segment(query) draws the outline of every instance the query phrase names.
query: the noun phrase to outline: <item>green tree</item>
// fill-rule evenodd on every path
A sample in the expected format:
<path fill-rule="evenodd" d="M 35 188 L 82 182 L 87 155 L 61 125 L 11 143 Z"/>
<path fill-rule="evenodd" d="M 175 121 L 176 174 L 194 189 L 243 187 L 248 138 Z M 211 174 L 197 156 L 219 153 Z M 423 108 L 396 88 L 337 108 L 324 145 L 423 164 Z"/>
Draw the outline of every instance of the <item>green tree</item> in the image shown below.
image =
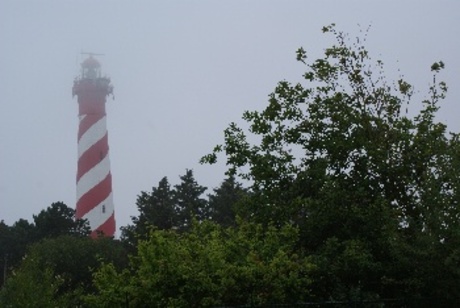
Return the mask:
<path fill-rule="evenodd" d="M 178 220 L 177 227 L 181 229 L 189 229 L 193 217 L 200 221 L 209 218 L 209 213 L 207 200 L 201 197 L 207 188 L 198 184 L 193 175 L 193 170 L 187 169 L 185 174 L 180 177 L 181 181 L 180 184 L 174 186 L 173 195 L 173 201 Z"/>
<path fill-rule="evenodd" d="M 222 226 L 236 226 L 236 218 L 235 214 L 237 210 L 238 203 L 247 195 L 247 191 L 243 188 L 241 184 L 237 182 L 234 176 L 230 175 L 221 183 L 220 187 L 214 189 L 213 194 L 208 194 L 209 210 L 211 219 Z"/>
<path fill-rule="evenodd" d="M 178 219 L 174 207 L 173 199 L 173 194 L 168 181 L 167 177 L 162 178 L 157 187 L 153 187 L 151 192 L 141 192 L 136 201 L 136 205 L 139 212 L 139 216 L 131 218 L 133 224 L 122 228 L 122 238 L 134 245 L 140 239 L 146 239 L 152 227 L 162 230 L 165 229 L 170 229 L 177 224 Z"/>
<path fill-rule="evenodd" d="M 7 226 L 3 221 L 0 225 L 0 247 L 1 259 L 0 264 L 2 264 L 2 286 L 5 282 L 4 279 L 9 277 L 13 268 L 15 268 L 21 261 L 26 252 L 27 246 L 31 244 L 35 239 L 35 226 L 24 219 L 20 219 L 11 226 Z"/>
<path fill-rule="evenodd" d="M 11 226 L 7 226 L 3 221 L 0 224 L 0 250 L 1 258 L 0 263 L 2 266 L 3 272 L 1 285 L 3 285 L 3 278 L 8 276 L 13 268 L 17 267 L 23 258 L 27 250 L 28 246 L 45 238 L 56 237 L 61 235 L 86 236 L 90 234 L 90 229 L 87 220 L 75 219 L 75 211 L 61 202 L 56 202 L 41 212 L 37 215 L 33 215 L 34 223 L 31 223 L 24 219 L 20 219 Z"/>
<path fill-rule="evenodd" d="M 95 282 L 98 292 L 87 297 L 87 303 L 93 307 L 104 307 L 128 305 L 138 307 L 206 307 L 228 305 L 245 305 L 260 306 L 279 303 L 294 303 L 305 300 L 310 294 L 308 290 L 311 284 L 310 273 L 314 268 L 309 259 L 295 252 L 295 246 L 298 236 L 297 230 L 291 226 L 286 226 L 280 229 L 270 227 L 266 229 L 259 224 L 242 223 L 238 228 L 224 228 L 209 221 L 199 223 L 195 220 L 188 232 L 184 233 L 173 230 L 155 230 L 151 232 L 148 240 L 139 242 L 137 256 L 131 259 L 130 269 L 119 271 L 111 264 L 106 264 L 94 274 Z"/>
<path fill-rule="evenodd" d="M 35 225 L 37 240 L 46 237 L 55 237 L 61 235 L 70 234 L 78 236 L 88 236 L 91 232 L 89 224 L 86 220 L 76 219 L 75 214 L 75 210 L 69 207 L 62 202 L 56 202 L 51 204 L 51 206 L 46 209 L 41 211 L 38 215 L 34 215 L 33 217 Z"/>
<path fill-rule="evenodd" d="M 93 285 L 92 272 L 100 266 L 101 261 L 110 262 L 118 269 L 127 267 L 127 254 L 120 242 L 106 237 L 94 239 L 87 237 L 76 237 L 68 235 L 64 235 L 53 238 L 46 238 L 41 241 L 30 246 L 26 255 L 20 265 L 8 279 L 2 294 L 4 306 L 12 305 L 16 307 L 39 307 L 41 305 L 34 306 L 37 297 L 41 297 L 50 304 L 44 304 L 40 307 L 72 306 L 81 304 L 81 296 L 94 291 Z M 19 302 L 28 304 L 29 306 L 20 305 Z"/>
<path fill-rule="evenodd" d="M 3 285 L 5 279 L 8 273 L 8 262 L 9 254 L 8 247 L 10 246 L 9 239 L 10 230 L 9 226 L 5 224 L 3 220 L 1 220 L 0 223 L 0 266 L 1 270 L 0 285 L 0 289 Z"/>
<path fill-rule="evenodd" d="M 51 307 L 59 307 L 60 304 L 56 297 L 57 290 L 61 281 L 52 275 L 52 271 L 46 268 L 40 268 L 35 264 L 28 263 L 23 266 L 22 270 L 16 273 L 13 278 L 9 279 L 4 287 L 0 291 L 0 307 L 18 307 L 33 308 L 38 307 L 42 308 Z"/>
<path fill-rule="evenodd" d="M 445 67 L 443 61 L 432 65 L 433 79 L 427 99 L 423 100 L 420 113 L 412 119 L 404 111 L 413 96 L 413 87 L 405 81 L 387 82 L 384 76 L 382 60 L 373 61 L 363 44 L 363 38 L 352 39 L 332 25 L 322 28 L 324 32 L 334 35 L 337 43 L 325 50 L 325 57 L 309 62 L 304 48 L 297 50 L 297 59 L 306 66 L 303 83 L 293 84 L 281 81 L 269 98 L 268 106 L 262 111 L 246 111 L 242 118 L 250 124 L 248 133 L 233 122 L 225 131 L 224 145 L 217 145 L 212 153 L 202 158 L 202 162 L 215 163 L 220 152 L 225 154 L 229 175 L 236 175 L 250 182 L 251 195 L 240 209 L 240 216 L 266 224 L 273 223 L 278 226 L 293 222 L 301 230 L 300 245 L 312 255 L 318 267 L 314 292 L 318 297 L 351 300 L 361 298 L 430 296 L 456 299 L 459 293 L 460 274 L 451 267 L 458 258 L 458 250 L 454 245 L 458 243 L 460 209 L 457 204 L 459 198 L 458 151 L 460 145 L 458 134 L 447 133 L 445 124 L 435 122 L 435 115 L 447 89 L 446 83 L 437 81 L 438 71 Z M 436 256 L 437 264 L 430 260 L 429 255 Z M 261 140 L 253 145 L 249 140 Z"/>

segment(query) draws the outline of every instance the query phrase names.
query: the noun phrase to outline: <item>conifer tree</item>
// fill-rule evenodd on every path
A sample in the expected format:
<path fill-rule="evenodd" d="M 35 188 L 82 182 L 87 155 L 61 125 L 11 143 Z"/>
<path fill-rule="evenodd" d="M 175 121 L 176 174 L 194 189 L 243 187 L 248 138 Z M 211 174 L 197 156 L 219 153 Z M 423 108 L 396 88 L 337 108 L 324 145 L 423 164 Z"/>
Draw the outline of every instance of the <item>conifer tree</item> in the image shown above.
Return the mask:
<path fill-rule="evenodd" d="M 178 219 L 178 225 L 179 229 L 183 230 L 187 229 L 191 226 L 191 222 L 193 218 L 197 219 L 199 221 L 209 218 L 209 212 L 207 200 L 201 197 L 207 188 L 198 184 L 193 175 L 193 170 L 187 169 L 185 174 L 180 177 L 181 181 L 180 184 L 174 186 L 173 197 L 174 204 Z"/>

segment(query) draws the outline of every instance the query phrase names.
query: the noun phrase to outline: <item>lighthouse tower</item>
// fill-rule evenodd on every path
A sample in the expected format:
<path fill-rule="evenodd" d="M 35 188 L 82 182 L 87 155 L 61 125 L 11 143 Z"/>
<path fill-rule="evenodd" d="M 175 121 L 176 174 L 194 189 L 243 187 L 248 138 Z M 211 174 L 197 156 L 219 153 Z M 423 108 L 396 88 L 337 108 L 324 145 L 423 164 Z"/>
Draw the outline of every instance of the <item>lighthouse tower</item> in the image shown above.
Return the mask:
<path fill-rule="evenodd" d="M 112 190 L 112 182 L 109 157 L 108 134 L 106 124 L 106 112 L 105 107 L 106 97 L 112 93 L 113 88 L 108 77 L 101 77 L 100 64 L 91 54 L 81 65 L 81 75 L 75 79 L 73 87 L 73 96 L 77 96 L 79 105 L 78 156 L 78 167 L 76 180 L 77 190 L 76 218 L 88 219 L 92 232 L 91 236 L 95 237 L 101 234 L 105 236 L 114 236 L 115 228 L 114 208 Z"/>

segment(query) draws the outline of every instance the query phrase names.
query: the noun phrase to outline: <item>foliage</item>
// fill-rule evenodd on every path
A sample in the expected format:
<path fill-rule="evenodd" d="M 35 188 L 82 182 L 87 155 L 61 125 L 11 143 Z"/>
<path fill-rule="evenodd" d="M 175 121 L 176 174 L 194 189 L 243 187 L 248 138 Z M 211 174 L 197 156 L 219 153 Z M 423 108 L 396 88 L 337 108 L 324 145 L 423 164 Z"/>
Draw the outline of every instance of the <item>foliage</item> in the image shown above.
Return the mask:
<path fill-rule="evenodd" d="M 75 210 L 60 202 L 51 203 L 51 206 L 46 209 L 41 211 L 38 215 L 34 215 L 33 217 L 35 225 L 37 239 L 48 237 L 55 237 L 60 235 L 71 234 L 78 236 L 88 236 L 91 232 L 89 224 L 86 220 L 76 219 L 75 214 Z"/>
<path fill-rule="evenodd" d="M 208 195 L 208 200 L 200 198 L 207 188 L 198 184 L 194 178 L 192 170 L 187 170 L 185 175 L 180 177 L 181 183 L 171 188 L 167 177 L 162 178 L 157 187 L 153 187 L 151 192 L 142 191 L 135 202 L 140 215 L 131 217 L 132 224 L 121 228 L 123 241 L 133 247 L 137 244 L 138 240 L 144 240 L 148 238 L 149 233 L 151 229 L 166 230 L 172 229 L 187 230 L 190 222 L 194 218 L 200 220 L 210 219 L 224 226 L 233 226 L 236 224 L 235 215 L 237 203 L 247 195 L 247 192 L 240 183 L 236 182 L 235 177 L 231 176 L 226 179 L 222 182 L 220 187 L 214 189 L 214 193 Z"/>
<path fill-rule="evenodd" d="M 8 280 L 4 289 L 3 299 L 5 304 L 22 307 L 17 300 L 33 303 L 36 296 L 41 296 L 50 303 L 59 303 L 59 307 L 79 304 L 81 294 L 93 292 L 92 277 L 92 270 L 99 267 L 101 260 L 112 263 L 118 268 L 125 267 L 127 263 L 127 258 L 124 250 L 119 242 L 104 237 L 95 239 L 88 237 L 76 237 L 66 235 L 53 238 L 45 239 L 32 245 L 24 259 Z M 58 306 L 49 304 L 42 307 L 51 307 Z M 24 292 L 28 293 L 33 292 L 34 294 L 23 295 Z M 34 293 L 35 289 L 41 290 Z"/>
<path fill-rule="evenodd" d="M 453 244 L 459 241 L 459 183 L 458 164 L 459 134 L 447 133 L 445 125 L 434 120 L 440 102 L 445 96 L 447 85 L 437 81 L 437 74 L 444 66 L 443 61 L 432 64 L 433 80 L 427 99 L 423 100 L 420 113 L 411 119 L 404 111 L 413 96 L 413 87 L 402 79 L 390 84 L 384 77 L 382 61 L 373 61 L 364 46 L 362 36 L 354 41 L 331 25 L 322 30 L 336 37 L 336 44 L 326 49 L 323 58 L 308 62 L 306 51 L 301 47 L 297 52 L 297 59 L 306 66 L 303 85 L 281 81 L 269 98 L 268 106 L 262 111 L 247 111 L 242 118 L 250 124 L 248 133 L 233 122 L 225 131 L 224 144 L 216 146 L 213 152 L 202 158 L 202 162 L 215 163 L 220 152 L 225 154 L 229 175 L 237 175 L 251 183 L 251 196 L 240 209 L 239 216 L 265 224 L 283 225 L 291 222 L 300 228 L 300 245 L 313 256 L 318 268 L 315 293 L 318 297 L 339 299 L 418 296 L 431 296 L 449 298 L 458 298 L 460 274 L 452 266 L 451 260 L 457 260 L 457 248 Z M 429 255 L 437 257 L 436 265 L 431 261 Z M 261 141 L 252 145 L 251 140 Z M 438 273 L 447 274 L 441 278 Z"/>
<path fill-rule="evenodd" d="M 26 252 L 26 247 L 33 242 L 35 237 L 34 229 L 34 225 L 29 223 L 26 219 L 20 219 L 11 226 L 7 226 L 3 221 L 0 224 L 0 263 L 3 273 L 1 281 L 2 281 L 2 287 L 4 283 L 3 279 L 8 276 L 12 268 L 18 265 Z"/>
<path fill-rule="evenodd" d="M 136 203 L 137 208 L 139 212 L 139 216 L 135 217 L 136 216 L 131 217 L 133 224 L 126 227 L 122 227 L 122 240 L 131 244 L 131 245 L 135 245 L 139 239 L 146 239 L 151 228 L 156 228 L 161 230 L 166 229 L 170 229 L 177 225 L 177 214 L 176 216 L 173 200 L 173 195 L 167 177 L 162 178 L 157 187 L 153 187 L 151 192 L 142 191 L 138 197 Z"/>
<path fill-rule="evenodd" d="M 174 186 L 173 197 L 174 204 L 177 215 L 178 223 L 177 227 L 182 230 L 185 230 L 189 228 L 193 217 L 194 218 L 200 221 L 209 218 L 209 211 L 207 201 L 200 196 L 205 192 L 207 188 L 198 184 L 194 177 L 192 169 L 187 169 L 185 174 L 180 177 L 181 181 L 180 184 Z"/>
<path fill-rule="evenodd" d="M 94 275 L 98 293 L 86 299 L 94 307 L 120 306 L 127 303 L 133 306 L 166 307 L 206 307 L 226 304 L 235 305 L 262 305 L 270 303 L 291 303 L 305 299 L 311 282 L 309 276 L 312 266 L 308 259 L 294 252 L 297 235 L 297 230 L 291 226 L 286 226 L 280 230 L 272 227 L 265 229 L 260 225 L 244 223 L 237 228 L 223 228 L 209 221 L 200 223 L 195 221 L 190 231 L 186 233 L 170 230 L 155 230 L 151 232 L 148 240 L 139 243 L 137 256 L 131 260 L 131 268 L 118 273 L 111 264 L 106 264 Z"/>
<path fill-rule="evenodd" d="M 24 265 L 22 270 L 15 274 L 13 278 L 10 278 L 0 292 L 0 307 L 22 307 L 27 308 L 44 307 L 59 307 L 59 302 L 56 298 L 57 290 L 60 284 L 60 280 L 52 274 L 52 271 L 47 268 L 40 268 L 36 263 L 28 263 Z"/>
<path fill-rule="evenodd" d="M 149 232 L 153 229 L 166 230 L 171 229 L 188 230 L 192 219 L 195 218 L 201 221 L 209 217 L 210 213 L 207 200 L 200 197 L 205 192 L 206 187 L 199 185 L 195 179 L 192 170 L 187 170 L 184 175 L 180 176 L 181 182 L 171 189 L 168 179 L 165 177 L 159 182 L 158 187 L 153 187 L 151 192 L 142 191 L 138 197 L 136 204 L 139 212 L 139 216 L 131 216 L 132 224 L 122 228 L 122 240 L 133 248 L 139 240 L 148 238 Z"/>
<path fill-rule="evenodd" d="M 54 202 L 47 208 L 43 210 L 37 215 L 33 215 L 34 223 L 30 223 L 24 219 L 20 219 L 11 226 L 7 226 L 3 221 L 0 224 L 0 253 L 1 259 L 0 263 L 4 272 L 2 279 L 2 286 L 4 276 L 8 276 L 12 269 L 18 266 L 25 254 L 28 246 L 45 238 L 51 238 L 63 235 L 70 235 L 79 237 L 90 235 L 90 230 L 87 220 L 75 219 L 75 211 L 61 202 Z"/>
<path fill-rule="evenodd" d="M 241 184 L 237 182 L 234 176 L 229 176 L 222 182 L 220 187 L 214 189 L 214 193 L 208 195 L 210 216 L 213 221 L 223 226 L 236 226 L 236 213 L 239 202 L 247 196 L 247 190 L 243 188 Z"/>

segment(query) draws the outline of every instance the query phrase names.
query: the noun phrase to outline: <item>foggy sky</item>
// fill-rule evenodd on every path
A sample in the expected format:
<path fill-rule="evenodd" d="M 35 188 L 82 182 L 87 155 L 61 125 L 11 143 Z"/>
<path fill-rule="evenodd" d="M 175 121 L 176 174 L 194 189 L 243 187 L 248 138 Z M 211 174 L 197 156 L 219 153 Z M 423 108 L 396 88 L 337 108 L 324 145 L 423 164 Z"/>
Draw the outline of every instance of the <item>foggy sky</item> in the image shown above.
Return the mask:
<path fill-rule="evenodd" d="M 372 57 L 383 59 L 388 77 L 397 78 L 401 74 L 414 85 L 421 100 L 425 97 L 431 79 L 430 64 L 443 59 L 447 68 L 439 77 L 447 82 L 449 90 L 438 119 L 447 123 L 450 130 L 460 132 L 459 112 L 460 84 L 460 5 L 458 1 L 267 1 L 34 1 L 0 0 L 0 219 L 10 225 L 20 218 L 31 220 L 33 215 L 57 201 L 62 201 L 71 207 L 75 207 L 77 155 L 78 104 L 71 94 L 72 85 L 84 57 L 79 52 L 86 51 L 106 54 L 98 58 L 104 73 L 111 77 L 116 100 L 108 99 L 107 106 L 110 154 L 117 228 L 130 223 L 130 216 L 137 215 L 135 204 L 137 194 L 156 185 L 166 175 L 172 185 L 177 184 L 187 168 L 193 169 L 198 182 L 211 190 L 223 181 L 225 168 L 223 163 L 216 166 L 199 166 L 198 159 L 223 140 L 223 131 L 231 121 L 242 123 L 241 116 L 244 110 L 261 110 L 266 104 L 268 95 L 280 80 L 300 81 L 305 67 L 295 61 L 295 50 L 303 45 L 311 59 L 321 56 L 321 52 L 333 42 L 332 37 L 321 33 L 321 27 L 331 23 L 354 36 L 371 25 L 367 45 Z"/>

